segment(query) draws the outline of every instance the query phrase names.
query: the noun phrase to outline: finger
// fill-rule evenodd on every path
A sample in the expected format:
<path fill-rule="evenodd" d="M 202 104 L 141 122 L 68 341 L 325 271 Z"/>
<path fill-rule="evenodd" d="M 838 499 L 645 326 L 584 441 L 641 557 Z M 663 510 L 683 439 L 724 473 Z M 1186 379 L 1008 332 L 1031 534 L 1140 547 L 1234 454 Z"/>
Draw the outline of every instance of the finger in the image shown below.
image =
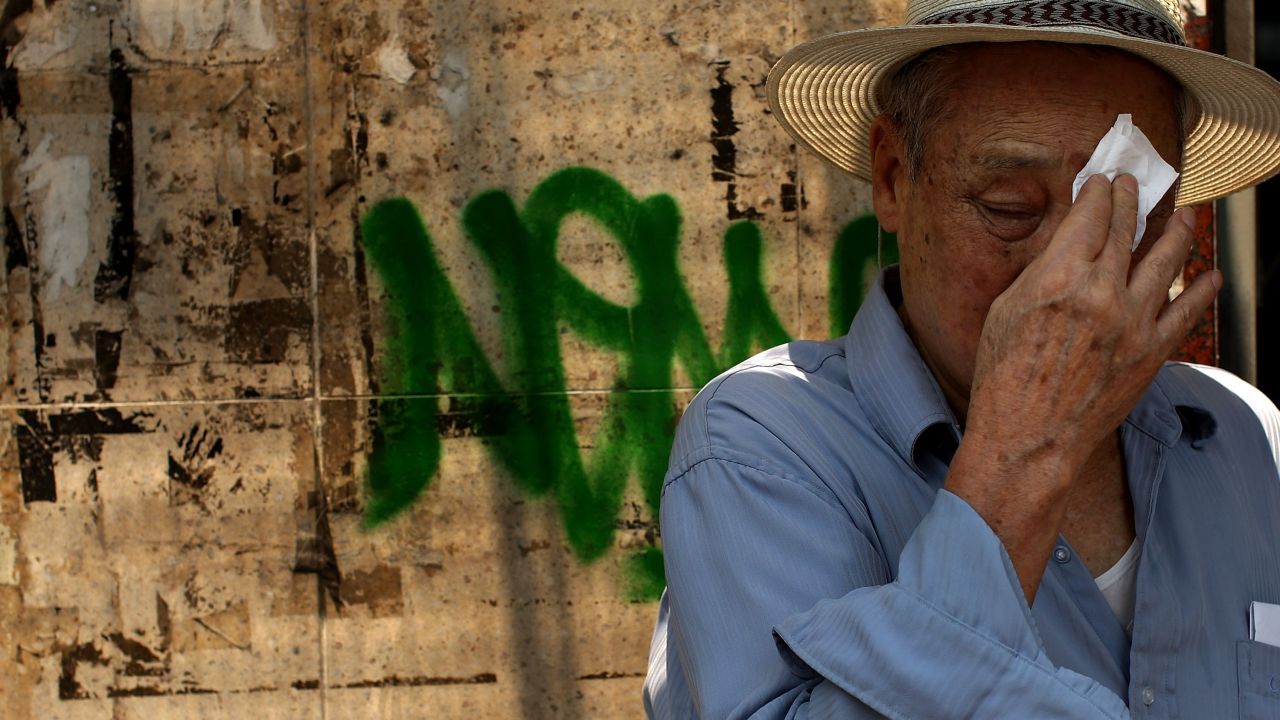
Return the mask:
<path fill-rule="evenodd" d="M 1193 212 L 1189 209 L 1180 209 L 1170 218 L 1162 235 L 1134 270 L 1129 285 L 1131 292 L 1142 304 L 1145 310 L 1153 317 L 1167 300 L 1169 288 L 1180 273 L 1189 255 L 1194 237 L 1191 228 Z"/>
<path fill-rule="evenodd" d="M 1175 300 L 1165 307 L 1157 319 L 1157 333 L 1167 354 L 1171 352 L 1187 335 L 1213 303 L 1223 283 L 1222 275 L 1217 269 L 1198 276 Z"/>
<path fill-rule="evenodd" d="M 1106 242 L 1100 250 L 1096 262 L 1109 269 L 1119 278 L 1127 278 L 1132 255 L 1133 239 L 1137 228 L 1138 194 L 1139 190 L 1137 181 L 1132 175 L 1124 174 L 1117 177 L 1112 184 L 1112 204 L 1110 221 Z"/>
<path fill-rule="evenodd" d="M 1083 186 L 1073 206 L 1061 223 L 1043 255 L 1050 256 L 1060 254 L 1088 261 L 1094 260 L 1106 242 L 1111 212 L 1111 184 L 1104 175 L 1093 175 Z"/>

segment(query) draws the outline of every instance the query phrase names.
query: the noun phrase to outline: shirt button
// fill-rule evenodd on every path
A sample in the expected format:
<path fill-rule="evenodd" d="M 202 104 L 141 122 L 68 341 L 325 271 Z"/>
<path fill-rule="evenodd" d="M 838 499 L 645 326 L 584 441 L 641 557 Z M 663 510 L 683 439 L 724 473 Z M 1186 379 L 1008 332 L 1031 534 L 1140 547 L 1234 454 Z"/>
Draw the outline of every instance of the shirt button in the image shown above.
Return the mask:
<path fill-rule="evenodd" d="M 1064 564 L 1070 561 L 1071 557 L 1071 552 L 1066 546 L 1060 545 L 1053 550 L 1053 557 L 1059 564 Z"/>
<path fill-rule="evenodd" d="M 1144 704 L 1145 705 L 1149 706 L 1153 704 L 1155 700 L 1155 690 L 1150 686 L 1144 686 L 1141 692 L 1141 698 Z"/>

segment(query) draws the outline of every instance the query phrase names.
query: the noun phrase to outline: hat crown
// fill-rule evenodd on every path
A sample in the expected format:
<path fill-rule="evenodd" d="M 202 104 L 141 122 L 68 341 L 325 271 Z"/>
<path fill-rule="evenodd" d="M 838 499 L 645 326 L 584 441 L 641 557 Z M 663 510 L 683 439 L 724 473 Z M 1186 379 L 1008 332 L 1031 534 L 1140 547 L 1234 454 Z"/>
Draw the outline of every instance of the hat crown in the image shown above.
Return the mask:
<path fill-rule="evenodd" d="M 909 0 L 907 11 L 908 24 L 968 24 L 1087 28 L 1184 45 L 1182 30 L 1184 20 L 1179 0 Z"/>

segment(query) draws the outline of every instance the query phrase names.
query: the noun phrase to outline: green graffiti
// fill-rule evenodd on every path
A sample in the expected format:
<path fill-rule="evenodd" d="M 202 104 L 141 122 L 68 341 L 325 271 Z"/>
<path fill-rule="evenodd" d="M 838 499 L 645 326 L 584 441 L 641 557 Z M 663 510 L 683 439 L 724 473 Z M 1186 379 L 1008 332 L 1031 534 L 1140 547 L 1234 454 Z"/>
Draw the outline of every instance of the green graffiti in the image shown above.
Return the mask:
<path fill-rule="evenodd" d="M 676 201 L 664 194 L 638 200 L 613 178 L 591 168 L 571 167 L 551 175 L 535 188 L 520 210 L 502 190 L 482 193 L 463 209 L 462 226 L 469 241 L 479 250 L 495 282 L 501 316 L 505 386 L 482 350 L 447 275 L 437 261 L 431 236 L 412 203 L 400 197 L 379 202 L 361 220 L 362 245 L 385 290 L 387 343 L 381 361 L 382 392 L 367 477 L 366 527 L 376 527 L 408 507 L 430 483 L 440 463 L 442 437 L 461 428 L 484 437 L 491 454 L 519 486 L 532 494 L 553 496 L 569 545 L 582 560 L 595 560 L 611 547 L 626 485 L 632 477 L 639 480 L 648 509 L 656 516 L 661 484 L 676 422 L 673 378 L 677 362 L 698 386 L 756 351 L 790 339 L 772 307 L 763 285 L 764 246 L 759 226 L 750 221 L 732 224 L 724 234 L 723 259 L 730 286 L 720 351 L 713 352 L 677 264 L 682 219 Z M 621 246 L 635 281 L 635 303 L 625 307 L 596 294 L 556 259 L 561 223 L 575 214 L 590 219 Z M 559 335 L 566 330 L 620 357 L 620 366 L 589 456 L 584 459 L 569 402 Z M 840 236 L 832 264 L 832 319 L 846 327 L 862 296 L 866 261 L 875 262 L 875 223 L 864 218 L 851 223 Z M 663 588 L 661 552 L 649 547 L 625 561 L 629 598 L 652 599 Z"/>
<path fill-rule="evenodd" d="M 895 234 L 887 233 L 881 237 L 878 222 L 873 215 L 864 215 L 847 224 L 839 235 L 830 261 L 829 274 L 829 307 L 830 331 L 833 336 L 843 335 L 847 331 L 866 293 L 874 282 L 875 268 L 898 262 L 898 252 Z"/>

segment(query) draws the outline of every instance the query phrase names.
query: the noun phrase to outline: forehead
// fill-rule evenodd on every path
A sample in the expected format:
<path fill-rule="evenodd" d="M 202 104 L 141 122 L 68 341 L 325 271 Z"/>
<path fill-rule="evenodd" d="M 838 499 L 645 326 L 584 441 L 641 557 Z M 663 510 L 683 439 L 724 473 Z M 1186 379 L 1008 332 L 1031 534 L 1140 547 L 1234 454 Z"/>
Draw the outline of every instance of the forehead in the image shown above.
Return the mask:
<path fill-rule="evenodd" d="M 960 48 L 945 69 L 948 102 L 936 128 L 965 145 L 989 141 L 1022 142 L 1052 146 L 1069 155 L 1088 154 L 1120 113 L 1129 113 L 1166 158 L 1176 153 L 1178 133 L 1175 108 L 1176 86 L 1163 71 L 1141 58 L 1110 48 L 1041 43 L 976 44 Z"/>

